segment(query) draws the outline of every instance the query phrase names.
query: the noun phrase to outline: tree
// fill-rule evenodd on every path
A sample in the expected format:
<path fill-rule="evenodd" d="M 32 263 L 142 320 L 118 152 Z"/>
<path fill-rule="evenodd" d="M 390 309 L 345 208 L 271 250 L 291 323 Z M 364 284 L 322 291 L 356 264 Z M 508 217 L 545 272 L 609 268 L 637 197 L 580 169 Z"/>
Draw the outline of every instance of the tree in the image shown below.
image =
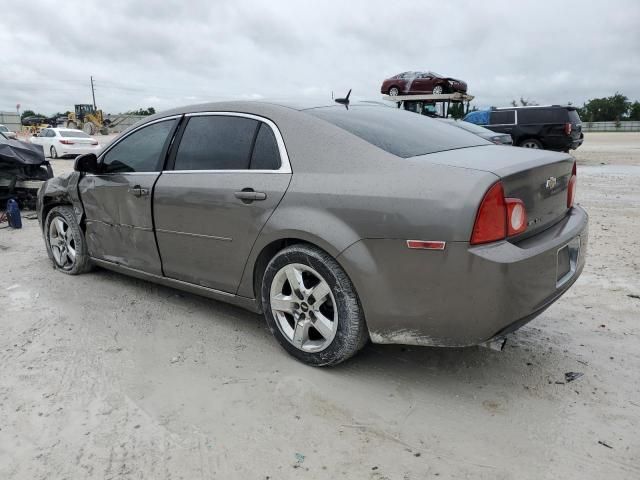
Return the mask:
<path fill-rule="evenodd" d="M 126 112 L 126 114 L 133 115 L 145 116 L 152 115 L 156 113 L 156 111 L 154 107 L 149 107 L 146 109 L 140 109 Z"/>
<path fill-rule="evenodd" d="M 582 108 L 578 109 L 581 120 L 589 122 L 620 121 L 625 117 L 629 111 L 631 104 L 626 96 L 617 92 L 612 96 L 592 99 L 585 103 Z"/>
<path fill-rule="evenodd" d="M 629 115 L 628 120 L 633 120 L 640 121 L 640 102 L 638 101 L 634 101 L 630 106 L 629 111 Z"/>
<path fill-rule="evenodd" d="M 463 118 L 465 114 L 464 111 L 464 107 L 462 103 L 452 103 L 448 111 L 448 115 L 455 119 L 459 119 Z"/>
<path fill-rule="evenodd" d="M 539 104 L 535 101 L 526 99 L 521 96 L 519 102 L 521 107 L 522 106 L 535 106 Z M 511 100 L 511 104 L 513 107 L 517 107 L 519 103 L 515 100 Z"/>
<path fill-rule="evenodd" d="M 37 114 L 34 111 L 30 110 L 26 110 L 22 112 L 21 116 L 21 120 L 22 120 L 27 117 L 34 116 Z"/>

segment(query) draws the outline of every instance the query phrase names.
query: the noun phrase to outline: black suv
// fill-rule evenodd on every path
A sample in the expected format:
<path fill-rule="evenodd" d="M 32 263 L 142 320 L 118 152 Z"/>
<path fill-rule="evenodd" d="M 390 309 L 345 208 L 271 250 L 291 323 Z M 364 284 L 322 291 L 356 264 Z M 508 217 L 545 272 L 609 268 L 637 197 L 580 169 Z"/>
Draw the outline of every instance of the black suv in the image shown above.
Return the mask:
<path fill-rule="evenodd" d="M 538 106 L 495 108 L 490 110 L 470 112 L 464 119 L 465 121 L 478 124 L 496 132 L 511 134 L 514 145 L 529 148 L 539 148 L 560 151 L 568 151 L 572 149 L 576 149 L 582 144 L 584 137 L 580 118 L 574 106 Z"/>

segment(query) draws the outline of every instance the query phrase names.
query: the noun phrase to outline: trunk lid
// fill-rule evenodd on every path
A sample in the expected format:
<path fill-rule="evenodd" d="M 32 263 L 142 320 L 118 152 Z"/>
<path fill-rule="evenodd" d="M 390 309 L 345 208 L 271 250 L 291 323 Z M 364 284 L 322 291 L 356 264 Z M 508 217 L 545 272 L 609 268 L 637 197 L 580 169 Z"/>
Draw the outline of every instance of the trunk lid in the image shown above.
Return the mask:
<path fill-rule="evenodd" d="M 431 162 L 493 173 L 503 184 L 505 197 L 518 198 L 524 202 L 527 214 L 528 229 L 517 238 L 525 238 L 549 227 L 565 216 L 567 212 L 567 190 L 574 162 L 574 158 L 567 154 L 547 151 L 514 147 L 492 146 L 482 146 L 431 154 L 419 157 Z"/>

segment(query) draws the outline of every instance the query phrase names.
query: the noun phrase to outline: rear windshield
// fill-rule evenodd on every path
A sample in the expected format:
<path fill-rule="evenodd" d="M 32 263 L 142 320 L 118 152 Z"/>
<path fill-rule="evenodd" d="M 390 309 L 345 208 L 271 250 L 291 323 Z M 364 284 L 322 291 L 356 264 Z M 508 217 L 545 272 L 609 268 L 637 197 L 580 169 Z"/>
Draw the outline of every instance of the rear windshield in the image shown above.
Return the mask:
<path fill-rule="evenodd" d="M 342 105 L 309 109 L 305 112 L 335 125 L 392 154 L 405 158 L 443 151 L 481 145 L 486 145 L 490 143 L 473 134 L 461 129 L 418 114 L 398 109 L 375 106 L 351 106 L 348 110 Z"/>
<path fill-rule="evenodd" d="M 61 130 L 59 132 L 62 137 L 71 138 L 91 138 L 90 136 L 81 131 L 65 131 Z"/>
<path fill-rule="evenodd" d="M 581 122 L 581 120 L 577 111 L 578 110 L 568 110 L 569 117 L 569 121 L 574 124 L 580 124 Z"/>

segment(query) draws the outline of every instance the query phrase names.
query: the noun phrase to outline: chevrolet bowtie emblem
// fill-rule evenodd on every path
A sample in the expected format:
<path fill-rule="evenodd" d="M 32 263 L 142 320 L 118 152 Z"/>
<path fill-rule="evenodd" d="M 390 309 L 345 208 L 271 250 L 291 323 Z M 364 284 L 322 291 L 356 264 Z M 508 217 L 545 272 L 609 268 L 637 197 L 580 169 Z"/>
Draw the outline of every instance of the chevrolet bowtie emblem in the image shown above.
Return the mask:
<path fill-rule="evenodd" d="M 551 190 L 556 186 L 557 182 L 557 181 L 556 177 L 551 176 L 546 180 L 545 187 L 549 190 Z"/>

